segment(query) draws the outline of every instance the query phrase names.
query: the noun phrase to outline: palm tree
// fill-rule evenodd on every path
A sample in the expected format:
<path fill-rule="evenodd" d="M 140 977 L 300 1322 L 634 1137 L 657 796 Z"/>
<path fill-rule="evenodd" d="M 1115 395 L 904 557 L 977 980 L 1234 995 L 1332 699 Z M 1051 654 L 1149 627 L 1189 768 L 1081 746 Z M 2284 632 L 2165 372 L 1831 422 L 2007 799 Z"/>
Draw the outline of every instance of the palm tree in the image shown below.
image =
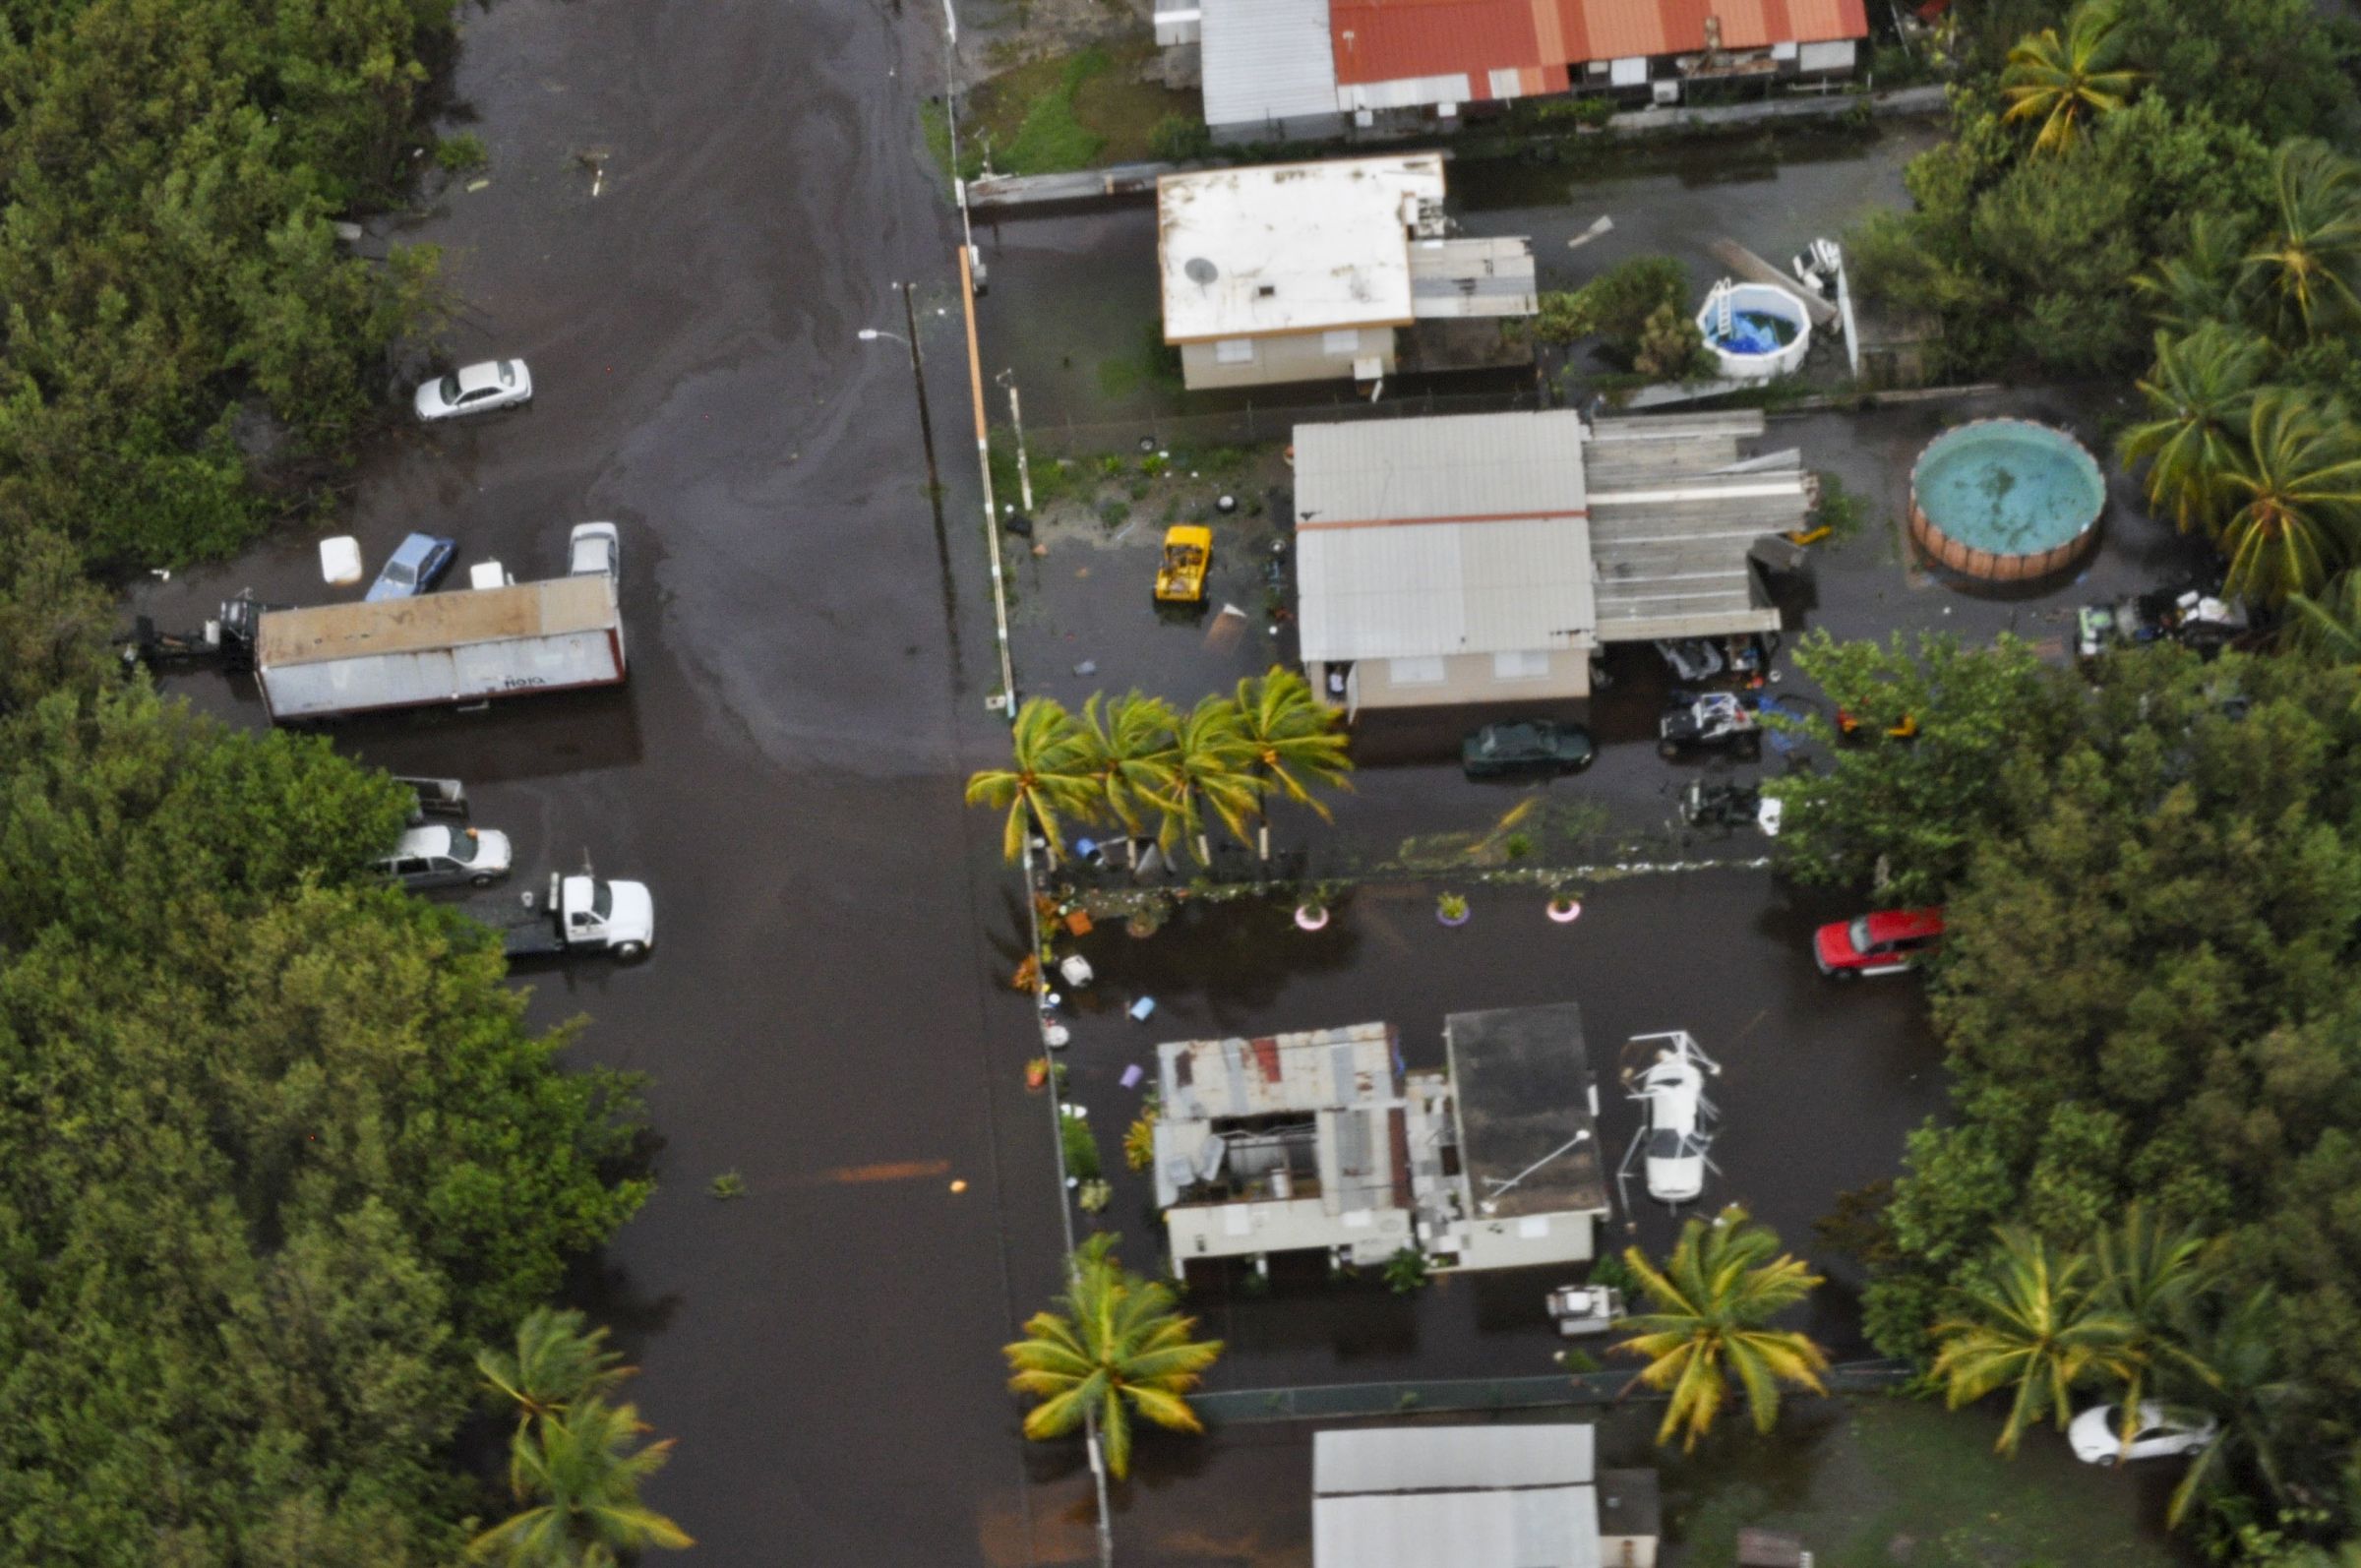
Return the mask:
<path fill-rule="evenodd" d="M 1027 834 L 1037 826 L 1047 842 L 1050 861 L 1055 865 L 1062 856 L 1062 817 L 1070 814 L 1088 820 L 1097 799 L 1097 786 L 1091 772 L 1091 746 L 1070 714 L 1054 699 L 1034 698 L 1023 701 L 1012 729 L 1012 766 L 972 774 L 965 791 L 966 803 L 1007 811 L 1002 852 L 1009 862 L 1022 860 Z"/>
<path fill-rule="evenodd" d="M 2191 1358 L 2207 1374 L 2189 1387 L 2190 1400 L 2208 1411 L 2217 1423 L 2215 1436 L 2194 1459 L 2170 1497 L 2167 1524 L 2176 1528 L 2196 1499 L 2234 1480 L 2236 1472 L 2250 1471 L 2275 1499 L 2286 1493 L 2285 1473 L 2278 1447 L 2280 1436 L 2307 1397 L 2303 1386 L 2285 1375 L 2281 1347 L 2284 1336 L 2282 1304 L 2268 1286 L 2245 1297 L 2220 1314 L 2191 1348 Z"/>
<path fill-rule="evenodd" d="M 514 1352 L 492 1348 L 479 1349 L 474 1361 L 485 1385 L 517 1405 L 519 1426 L 536 1417 L 557 1414 L 578 1399 L 607 1393 L 636 1369 L 623 1365 L 621 1356 L 606 1349 L 607 1329 L 586 1330 L 584 1315 L 578 1311 L 538 1308 L 526 1316 L 516 1329 Z"/>
<path fill-rule="evenodd" d="M 1200 699 L 1178 724 L 1170 786 L 1155 803 L 1162 815 L 1159 838 L 1169 858 L 1175 843 L 1186 836 L 1201 866 L 1211 861 L 1205 818 L 1209 811 L 1242 842 L 1247 841 L 1246 820 L 1256 810 L 1261 790 L 1252 772 L 1254 753 L 1241 728 L 1237 708 L 1230 700 L 1210 694 Z"/>
<path fill-rule="evenodd" d="M 2159 261 L 2151 271 L 2134 276 L 2133 286 L 2147 297 L 2152 317 L 2159 326 L 2177 332 L 2190 332 L 2210 322 L 2236 324 L 2245 322 L 2253 278 L 2245 267 L 2246 241 L 2239 229 L 2223 214 L 2206 210 L 2192 217 L 2188 245 L 2181 255 Z"/>
<path fill-rule="evenodd" d="M 1941 1345 L 1932 1371 L 1946 1381 L 1948 1403 L 1955 1409 L 2007 1385 L 2014 1388 L 2010 1411 L 1996 1447 L 2003 1455 L 2013 1455 L 2028 1425 L 2052 1412 L 2061 1430 L 2070 1417 L 2069 1390 L 2093 1374 L 2122 1379 L 2129 1370 L 2128 1346 L 2137 1333 L 2137 1325 L 2100 1302 L 2089 1285 L 2092 1261 L 2083 1252 L 2054 1258 L 2042 1238 L 2015 1226 L 1997 1231 L 1998 1243 L 1982 1276 L 1967 1287 L 1965 1315 L 1937 1323 L 1933 1332 Z"/>
<path fill-rule="evenodd" d="M 1780 1253 L 1777 1233 L 1750 1221 L 1744 1208 L 1731 1205 L 1711 1222 L 1698 1217 L 1688 1221 L 1661 1272 L 1634 1246 L 1623 1258 L 1655 1310 L 1619 1322 L 1616 1327 L 1637 1331 L 1613 1351 L 1647 1359 L 1631 1385 L 1670 1391 L 1670 1401 L 1656 1439 L 1663 1444 L 1685 1425 L 1684 1451 L 1711 1428 L 1734 1377 L 1745 1394 L 1757 1431 L 1768 1432 L 1777 1418 L 1780 1382 L 1825 1392 L 1819 1376 L 1829 1365 L 1822 1349 L 1801 1332 L 1765 1328 L 1766 1321 L 1800 1301 L 1822 1281 L 1794 1257 Z"/>
<path fill-rule="evenodd" d="M 2317 598 L 2291 594 L 2287 606 L 2296 613 L 2287 630 L 2293 646 L 2332 664 L 2349 665 L 2361 664 L 2361 573 L 2347 569 L 2330 580 Z"/>
<path fill-rule="evenodd" d="M 614 1563 L 618 1555 L 651 1547 L 684 1548 L 695 1543 L 676 1522 L 638 1502 L 638 1486 L 667 1462 L 672 1440 L 639 1445 L 644 1426 L 632 1406 L 611 1407 L 594 1397 L 571 1405 L 562 1416 L 543 1417 L 517 1431 L 512 1441 L 511 1488 L 517 1501 L 533 1504 L 475 1538 L 470 1554 L 520 1568 Z"/>
<path fill-rule="evenodd" d="M 1068 1434 L 1095 1418 L 1110 1473 L 1119 1478 L 1127 1475 L 1131 1447 L 1130 1418 L 1133 1412 L 1168 1429 L 1199 1433 L 1203 1426 L 1183 1397 L 1220 1354 L 1222 1343 L 1192 1341 L 1196 1320 L 1180 1315 L 1171 1289 L 1122 1270 L 1111 1254 L 1117 1237 L 1103 1232 L 1090 1237 L 1069 1261 L 1070 1285 L 1054 1309 L 1036 1313 L 1025 1325 L 1026 1338 L 1002 1348 L 1011 1368 L 1010 1390 L 1041 1397 L 1023 1423 L 1026 1437 L 1042 1441 Z"/>
<path fill-rule="evenodd" d="M 2138 1410 L 2152 1377 L 2171 1384 L 2205 1381 L 2210 1375 L 2189 1349 L 2197 1305 L 2215 1281 L 2214 1250 L 2196 1227 L 2172 1227 L 2141 1201 L 2132 1202 L 2117 1227 L 2101 1230 L 2092 1237 L 2096 1303 L 2131 1326 L 2123 1348 L 2127 1368 L 2121 1405 L 2126 1441 L 2138 1427 Z"/>
<path fill-rule="evenodd" d="M 2257 395 L 2250 410 L 2247 443 L 2223 480 L 2235 510 L 2223 524 L 2219 539 L 2230 560 L 2225 590 L 2261 605 L 2274 606 L 2291 594 L 2315 594 L 2334 571 L 2348 565 L 2361 538 L 2361 435 L 2332 403 L 2324 411 L 2297 393 L 2274 388 Z"/>
<path fill-rule="evenodd" d="M 2353 282 L 2356 266 L 2361 264 L 2361 168 L 2318 140 L 2306 138 L 2283 143 L 2273 153 L 2272 173 L 2277 228 L 2245 258 L 2247 277 L 2258 286 L 2270 332 L 2283 343 L 2310 340 L 2322 327 L 2348 323 L 2361 316 L 2361 298 L 2356 297 Z"/>
<path fill-rule="evenodd" d="M 1136 691 L 1109 701 L 1096 693 L 1086 703 L 1078 728 L 1086 747 L 1099 807 L 1123 828 L 1136 870 L 1137 840 L 1144 828 L 1143 809 L 1151 809 L 1172 790 L 1178 750 L 1175 734 L 1180 719 L 1171 703 L 1160 697 L 1146 696 Z"/>
<path fill-rule="evenodd" d="M 1259 789 L 1255 814 L 1258 857 L 1269 860 L 1268 799 L 1274 792 L 1314 811 L 1324 821 L 1332 818 L 1327 807 L 1312 796 L 1305 783 L 1349 789 L 1350 761 L 1341 711 L 1319 700 L 1302 675 L 1275 664 L 1264 676 L 1239 680 L 1235 702 L 1241 734 L 1250 750 Z"/>
<path fill-rule="evenodd" d="M 2052 28 L 2026 36 L 2010 49 L 2000 85 L 2009 103 L 2004 121 L 2039 120 L 2034 152 L 2063 152 L 2085 129 L 2085 123 L 2122 107 L 2141 74 L 2115 66 L 2121 49 L 2115 6 L 2099 0 L 2086 0 L 2069 16 L 2064 38 Z"/>
<path fill-rule="evenodd" d="M 2128 468 L 2147 461 L 2146 492 L 2152 507 L 2171 515 L 2181 531 L 2212 530 L 2229 509 L 2228 473 L 2237 465 L 2256 392 L 2272 354 L 2269 343 L 2248 332 L 2209 321 L 2183 336 L 2155 333 L 2156 358 L 2148 378 L 2138 384 L 2152 417 L 2126 430 L 2117 443 L 2120 457 Z"/>

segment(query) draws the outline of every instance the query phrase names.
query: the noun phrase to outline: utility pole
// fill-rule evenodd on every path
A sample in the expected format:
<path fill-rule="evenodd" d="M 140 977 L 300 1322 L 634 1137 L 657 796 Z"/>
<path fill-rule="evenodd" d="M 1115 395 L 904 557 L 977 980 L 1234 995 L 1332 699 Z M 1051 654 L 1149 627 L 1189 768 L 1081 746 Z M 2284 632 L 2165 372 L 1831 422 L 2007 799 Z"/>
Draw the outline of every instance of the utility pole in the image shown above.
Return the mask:
<path fill-rule="evenodd" d="M 897 285 L 903 297 L 908 331 L 907 340 L 916 392 L 931 497 L 937 498 L 935 503 L 939 513 L 940 484 L 932 433 L 931 417 L 923 369 L 923 355 L 919 343 L 918 328 L 913 300 L 914 283 L 904 282 Z"/>

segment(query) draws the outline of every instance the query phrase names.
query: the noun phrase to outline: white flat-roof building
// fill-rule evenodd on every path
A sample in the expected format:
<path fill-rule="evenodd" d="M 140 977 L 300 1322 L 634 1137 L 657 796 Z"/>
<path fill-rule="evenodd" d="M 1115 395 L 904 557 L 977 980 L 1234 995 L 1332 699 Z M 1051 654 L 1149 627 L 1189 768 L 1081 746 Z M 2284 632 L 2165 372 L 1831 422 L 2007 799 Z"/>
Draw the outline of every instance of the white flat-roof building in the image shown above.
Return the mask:
<path fill-rule="evenodd" d="M 1446 1021 L 1446 1070 L 1404 1072 L 1395 1032 L 1382 1022 L 1255 1038 L 1169 1042 L 1158 1046 L 1159 1108 L 1154 1126 L 1154 1177 L 1176 1273 L 1194 1259 L 1323 1249 L 1354 1265 L 1380 1264 L 1405 1247 L 1419 1247 L 1438 1270 L 1585 1262 L 1594 1255 L 1596 1225 L 1608 1211 L 1595 1129 L 1596 1101 L 1576 1004 L 1564 1004 L 1453 1015 Z"/>
<path fill-rule="evenodd" d="M 1597 1472 L 1594 1427 L 1573 1423 L 1330 1429 L 1314 1433 L 1313 1568 L 1617 1568 L 1626 1563 L 1653 1562 L 1659 1529 L 1653 1472 Z M 1611 1519 L 1603 1519 L 1602 1490 L 1616 1494 Z M 1645 1509 L 1628 1505 L 1644 1492 Z"/>
<path fill-rule="evenodd" d="M 1802 526 L 1810 502 L 1799 452 L 1746 459 L 1739 448 L 1765 430 L 1761 411 L 1586 421 L 1574 410 L 1301 424 L 1294 429 L 1300 653 L 1314 686 L 1350 710 L 1587 697 L 1592 652 L 1609 642 L 1776 633 L 1782 620 L 1748 559 L 1757 539 Z"/>
<path fill-rule="evenodd" d="M 1439 154 L 1418 153 L 1312 163 L 1241 167 L 1164 176 L 1158 182 L 1159 251 L 1165 340 L 1180 349 L 1184 382 L 1190 389 L 1383 376 L 1398 368 L 1398 332 L 1424 320 L 1451 322 L 1533 316 L 1539 308 L 1530 243 L 1521 239 L 1449 237 L 1443 212 L 1444 171 Z M 1493 332 L 1510 363 L 1531 355 Z M 1458 341 L 1450 350 L 1454 363 L 1469 362 L 1470 344 Z"/>

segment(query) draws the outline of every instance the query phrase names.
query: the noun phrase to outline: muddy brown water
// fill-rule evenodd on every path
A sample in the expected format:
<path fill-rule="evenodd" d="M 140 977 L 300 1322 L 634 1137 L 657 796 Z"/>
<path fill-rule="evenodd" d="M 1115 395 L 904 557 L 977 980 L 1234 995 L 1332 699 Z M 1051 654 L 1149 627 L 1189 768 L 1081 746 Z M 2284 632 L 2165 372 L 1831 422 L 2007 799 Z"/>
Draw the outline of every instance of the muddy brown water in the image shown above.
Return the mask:
<path fill-rule="evenodd" d="M 1024 1444 L 996 1350 L 1056 1284 L 1059 1203 L 1045 1102 L 1020 1087 L 1031 1018 L 1003 982 L 1023 938 L 1015 881 L 998 863 L 998 824 L 959 806 L 962 776 L 999 754 L 1004 732 L 984 706 L 993 660 L 952 256 L 956 228 L 915 140 L 915 112 L 940 51 L 928 7 L 719 4 L 687 14 L 611 0 L 516 0 L 467 17 L 454 114 L 490 146 L 489 183 L 381 230 L 445 246 L 462 312 L 451 357 L 526 356 L 539 392 L 530 412 L 430 431 L 390 426 L 357 471 L 347 521 L 373 567 L 412 527 L 457 536 L 465 565 L 496 556 L 520 579 L 558 571 L 568 525 L 596 517 L 621 524 L 632 679 L 626 690 L 339 726 L 336 745 L 400 771 L 463 777 L 480 820 L 515 836 L 520 888 L 582 860 L 654 888 L 659 941 L 645 965 L 572 964 L 531 975 L 536 1022 L 587 1016 L 580 1057 L 648 1072 L 661 1190 L 576 1286 L 644 1369 L 632 1394 L 678 1454 L 646 1495 L 699 1538 L 687 1560 L 735 1565 L 1052 1564 L 1095 1555 L 1077 1449 Z M 1797 944 L 1813 911 L 1754 878 L 1628 884 L 1571 933 L 1546 925 L 1536 897 L 1479 896 L 1473 930 L 1438 934 L 1424 906 L 1375 896 L 1347 909 L 1327 957 L 1253 923 L 1107 951 L 1108 988 L 1151 988 L 1165 1005 L 1156 1030 L 1091 1017 L 1073 1055 L 1091 1093 L 1123 1052 L 1172 1030 L 1289 1027 L 1387 1015 L 1423 1043 L 1449 1007 L 1579 996 L 1602 1043 L 1633 1027 L 1684 1023 L 1733 1056 L 1732 1182 L 1799 1239 L 1828 1191 L 1882 1173 L 1902 1129 L 1933 1106 L 1929 1048 L 1907 987 L 1870 991 L 1827 1028 Z M 1544 1344 L 1515 1290 L 1285 1308 L 1213 1291 L 1201 1304 L 1239 1345 L 1228 1382 L 1418 1363 L 1428 1372 L 1515 1370 Z M 189 626 L 241 586 L 282 603 L 324 602 L 312 538 L 288 534 L 228 564 L 140 585 L 127 608 Z M 1003 237 L 986 323 L 1123 322 L 1142 279 L 1106 272 L 1044 294 Z M 903 345 L 855 335 L 904 328 L 893 279 L 916 278 L 948 529 L 935 532 Z M 265 722 L 250 686 L 186 672 L 166 688 L 239 723 Z M 1455 778 L 1409 768 L 1396 809 L 1405 821 L 1449 812 Z M 1142 1484 L 1187 1491 L 1187 1449 L 1148 1445 Z M 734 1170 L 747 1195 L 718 1202 L 706 1184 Z M 1766 1006 L 1792 1024 L 1749 1028 Z"/>

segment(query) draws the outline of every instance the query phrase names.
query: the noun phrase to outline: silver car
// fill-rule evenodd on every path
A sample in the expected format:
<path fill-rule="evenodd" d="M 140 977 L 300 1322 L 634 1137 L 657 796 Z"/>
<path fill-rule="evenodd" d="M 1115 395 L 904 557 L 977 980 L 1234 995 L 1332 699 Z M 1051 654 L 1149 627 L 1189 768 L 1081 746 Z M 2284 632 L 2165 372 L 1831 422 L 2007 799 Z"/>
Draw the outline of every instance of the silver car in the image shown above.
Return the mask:
<path fill-rule="evenodd" d="M 607 521 L 594 521 L 575 525 L 569 536 L 568 575 L 600 574 L 618 577 L 620 569 L 619 534 L 615 524 Z"/>
<path fill-rule="evenodd" d="M 414 409 L 420 421 L 431 422 L 524 405 L 531 400 L 533 390 L 529 372 L 523 360 L 513 359 L 482 362 L 462 367 L 420 386 L 414 394 Z"/>
<path fill-rule="evenodd" d="M 404 832 L 394 852 L 376 863 L 381 872 L 408 888 L 417 889 L 461 885 L 486 886 L 510 874 L 513 850 L 508 835 L 497 830 L 432 825 L 415 827 Z"/>

